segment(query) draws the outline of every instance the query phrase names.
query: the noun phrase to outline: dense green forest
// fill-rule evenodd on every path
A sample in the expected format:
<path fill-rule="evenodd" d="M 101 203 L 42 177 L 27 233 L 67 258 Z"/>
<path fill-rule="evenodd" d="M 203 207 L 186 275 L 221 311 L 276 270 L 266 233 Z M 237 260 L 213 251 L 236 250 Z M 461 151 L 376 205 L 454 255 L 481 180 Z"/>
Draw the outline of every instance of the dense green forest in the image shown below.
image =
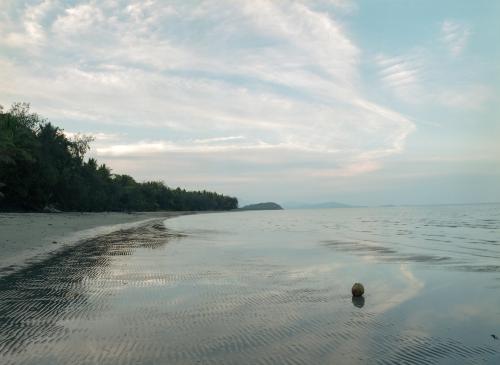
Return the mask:
<path fill-rule="evenodd" d="M 90 147 L 91 137 L 81 136 L 70 139 L 66 137 L 63 131 L 35 113 L 30 112 L 29 103 L 16 103 L 6 112 L 0 105 L 0 210 L 19 211 L 40 211 L 47 207 L 52 207 L 64 211 L 144 211 L 167 210 L 228 210 L 237 208 L 238 202 L 236 198 L 205 191 L 188 191 L 178 188 L 172 189 L 157 181 L 137 182 L 128 175 L 113 174 L 108 166 L 99 163 L 93 158 L 84 159 Z"/>

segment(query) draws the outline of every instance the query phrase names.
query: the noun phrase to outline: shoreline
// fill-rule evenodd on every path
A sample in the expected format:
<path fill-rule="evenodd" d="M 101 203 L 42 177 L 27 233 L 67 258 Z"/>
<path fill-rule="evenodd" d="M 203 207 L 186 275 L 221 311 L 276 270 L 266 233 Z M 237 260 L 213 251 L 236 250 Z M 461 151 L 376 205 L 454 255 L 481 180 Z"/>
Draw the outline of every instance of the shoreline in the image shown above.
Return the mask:
<path fill-rule="evenodd" d="M 167 211 L 156 212 L 118 213 L 113 212 L 97 213 L 0 213 L 0 263 L 0 277 L 13 272 L 37 259 L 66 247 L 74 245 L 81 241 L 114 232 L 123 229 L 137 227 L 155 220 L 162 221 L 166 219 L 185 215 L 196 214 L 200 212 Z"/>

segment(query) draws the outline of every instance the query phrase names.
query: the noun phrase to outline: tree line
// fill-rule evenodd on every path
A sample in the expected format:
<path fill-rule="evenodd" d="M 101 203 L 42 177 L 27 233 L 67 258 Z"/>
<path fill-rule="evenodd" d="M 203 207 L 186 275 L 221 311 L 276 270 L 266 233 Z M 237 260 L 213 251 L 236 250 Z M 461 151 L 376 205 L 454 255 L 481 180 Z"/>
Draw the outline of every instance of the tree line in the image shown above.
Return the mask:
<path fill-rule="evenodd" d="M 228 210 L 237 208 L 239 202 L 236 198 L 206 191 L 188 191 L 184 189 L 167 187 L 163 182 L 157 181 L 137 182 L 131 176 L 112 173 L 110 168 L 104 164 L 99 164 L 94 158 L 84 159 L 90 148 L 91 137 L 85 136 L 67 137 L 62 130 L 37 114 L 31 112 L 28 103 L 14 103 L 7 112 L 0 105 L 0 211 L 40 211 L 47 207 L 51 207 L 64 211 L 145 211 L 168 210 L 186 211 L 209 210 Z"/>

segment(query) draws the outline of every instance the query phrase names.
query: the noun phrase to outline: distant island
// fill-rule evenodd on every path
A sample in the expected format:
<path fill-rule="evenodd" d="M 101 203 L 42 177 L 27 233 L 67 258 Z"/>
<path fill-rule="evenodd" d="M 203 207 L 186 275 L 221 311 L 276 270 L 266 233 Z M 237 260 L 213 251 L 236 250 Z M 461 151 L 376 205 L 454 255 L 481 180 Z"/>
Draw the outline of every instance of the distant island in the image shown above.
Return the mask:
<path fill-rule="evenodd" d="M 259 203 L 247 205 L 237 209 L 238 210 L 246 210 L 244 211 L 253 210 L 283 210 L 283 209 L 279 204 L 272 202 L 262 202 L 264 203 Z"/>
<path fill-rule="evenodd" d="M 92 212 L 113 211 L 202 211 L 231 210 L 237 208 L 238 204 L 237 198 L 207 191 L 189 191 L 179 188 L 170 188 L 161 181 L 138 182 L 128 175 L 112 173 L 110 168 L 104 164 L 100 164 L 93 158 L 84 158 L 90 148 L 91 136 L 77 136 L 69 139 L 64 131 L 31 111 L 28 103 L 16 103 L 5 113 L 0 105 L 0 211 L 43 211 L 47 212 L 70 211 Z"/>
<path fill-rule="evenodd" d="M 360 206 L 349 205 L 341 203 L 335 202 L 310 203 L 291 202 L 289 203 L 285 203 L 284 205 L 286 209 L 318 209 L 341 208 L 351 208 L 358 207 Z"/>

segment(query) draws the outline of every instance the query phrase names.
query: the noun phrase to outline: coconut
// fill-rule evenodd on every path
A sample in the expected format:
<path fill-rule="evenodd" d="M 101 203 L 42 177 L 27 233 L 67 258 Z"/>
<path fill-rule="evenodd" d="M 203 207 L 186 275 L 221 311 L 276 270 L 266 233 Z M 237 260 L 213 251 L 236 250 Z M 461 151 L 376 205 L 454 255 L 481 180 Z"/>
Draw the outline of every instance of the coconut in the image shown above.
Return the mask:
<path fill-rule="evenodd" d="M 363 295 L 364 293 L 364 288 L 362 284 L 360 283 L 355 283 L 352 288 L 352 295 L 355 297 L 359 297 Z"/>

